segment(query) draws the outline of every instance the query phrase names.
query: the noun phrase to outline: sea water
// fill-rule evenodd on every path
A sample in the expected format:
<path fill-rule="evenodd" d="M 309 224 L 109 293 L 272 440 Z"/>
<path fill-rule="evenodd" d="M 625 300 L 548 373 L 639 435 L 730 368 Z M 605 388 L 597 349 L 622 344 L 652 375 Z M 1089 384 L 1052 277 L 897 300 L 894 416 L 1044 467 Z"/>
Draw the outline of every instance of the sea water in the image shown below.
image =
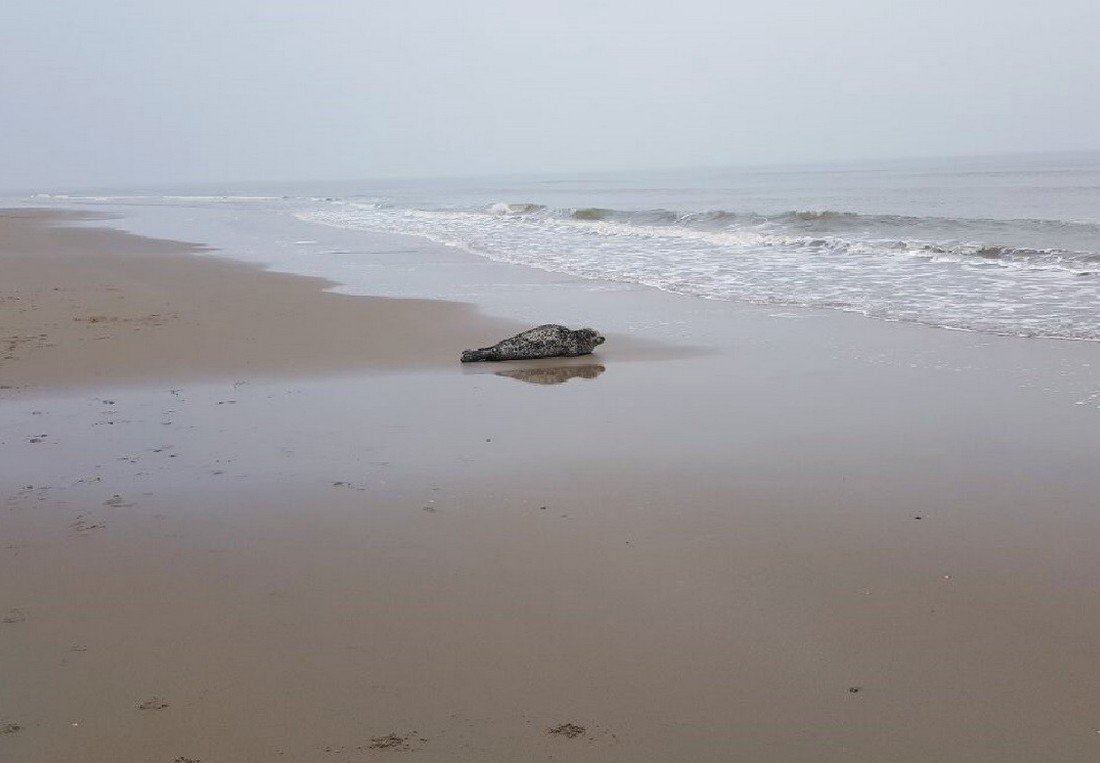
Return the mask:
<path fill-rule="evenodd" d="M 260 208 L 315 224 L 358 230 L 407 234 L 456 247 L 486 258 L 595 280 L 635 283 L 700 298 L 835 309 L 883 319 L 916 322 L 948 328 L 1036 337 L 1100 340 L 1100 153 L 920 160 L 832 165 L 503 176 L 489 178 L 248 185 L 41 195 L 28 199 L 64 203 L 145 204 Z"/>

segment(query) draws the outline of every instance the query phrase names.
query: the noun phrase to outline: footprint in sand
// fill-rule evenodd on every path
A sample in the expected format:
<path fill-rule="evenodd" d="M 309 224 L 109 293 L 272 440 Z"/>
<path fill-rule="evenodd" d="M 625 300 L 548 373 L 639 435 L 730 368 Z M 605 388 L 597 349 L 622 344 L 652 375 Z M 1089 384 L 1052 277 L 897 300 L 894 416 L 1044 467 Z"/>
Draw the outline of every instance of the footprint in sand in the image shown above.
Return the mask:
<path fill-rule="evenodd" d="M 583 726 L 573 722 L 566 722 L 554 727 L 546 729 L 546 735 L 562 737 L 572 740 L 584 737 L 588 742 L 600 742 L 613 745 L 619 743 L 618 735 L 599 725 Z"/>
<path fill-rule="evenodd" d="M 87 521 L 81 517 L 78 517 L 70 526 L 73 530 L 80 534 L 86 534 L 92 531 L 105 528 L 107 523 L 101 522 L 91 522 Z"/>
<path fill-rule="evenodd" d="M 373 737 L 367 747 L 369 749 L 408 749 L 408 740 L 411 735 L 405 736 L 401 736 L 392 733 L 383 736 Z"/>
<path fill-rule="evenodd" d="M 586 727 L 573 723 L 565 723 L 549 729 L 546 732 L 551 735 L 563 736 L 569 739 L 574 739 L 586 733 Z"/>

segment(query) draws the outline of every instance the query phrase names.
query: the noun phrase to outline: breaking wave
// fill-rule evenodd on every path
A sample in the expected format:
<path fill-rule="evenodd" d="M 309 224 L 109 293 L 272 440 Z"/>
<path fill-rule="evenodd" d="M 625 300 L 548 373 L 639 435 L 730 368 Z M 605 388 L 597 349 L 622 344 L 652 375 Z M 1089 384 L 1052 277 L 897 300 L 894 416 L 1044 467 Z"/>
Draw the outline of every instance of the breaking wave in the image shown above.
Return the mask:
<path fill-rule="evenodd" d="M 539 217 L 550 226 L 556 222 L 608 223 L 631 227 L 624 234 L 661 237 L 709 238 L 717 245 L 746 244 L 859 254 L 912 255 L 944 262 L 953 259 L 998 262 L 1010 267 L 1042 269 L 1090 270 L 1100 265 L 1098 252 L 1054 247 L 1035 247 L 987 243 L 971 239 L 984 235 L 997 236 L 1027 230 L 1031 236 L 1040 237 L 1056 234 L 1100 238 L 1100 225 L 1040 219 L 1010 220 L 915 217 L 895 215 L 873 215 L 836 211 L 791 211 L 770 215 L 714 210 L 683 212 L 661 209 L 626 211 L 595 207 L 556 209 L 533 203 L 494 203 L 487 208 L 490 215 Z M 610 235 L 615 229 L 606 226 L 598 231 Z M 898 234 L 910 234 L 913 238 L 897 238 Z"/>
<path fill-rule="evenodd" d="M 774 214 L 721 210 L 620 210 L 598 207 L 555 208 L 528 202 L 497 202 L 481 208 L 425 209 L 348 201 L 302 212 L 303 219 L 336 226 L 416 235 L 493 259 L 581 277 L 637 283 L 681 294 L 761 303 L 826 307 L 882 318 L 1003 334 L 1100 340 L 1100 224 L 1037 219 L 1008 220 L 864 214 L 829 210 L 795 210 Z"/>

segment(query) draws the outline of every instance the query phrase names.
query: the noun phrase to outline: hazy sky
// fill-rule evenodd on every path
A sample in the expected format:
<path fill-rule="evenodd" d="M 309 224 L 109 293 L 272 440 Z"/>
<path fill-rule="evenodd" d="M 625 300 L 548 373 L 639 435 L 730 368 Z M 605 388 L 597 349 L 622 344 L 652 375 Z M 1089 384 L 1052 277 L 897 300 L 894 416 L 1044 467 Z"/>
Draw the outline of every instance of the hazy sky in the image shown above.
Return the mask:
<path fill-rule="evenodd" d="M 0 188 L 57 189 L 142 183 L 311 179 L 691 166 L 1043 150 L 1100 149 L 1100 2 L 1093 0 L 797 0 L 768 1 L 628 0 L 465 2 L 458 0 L 1 0 L 0 5 Z"/>

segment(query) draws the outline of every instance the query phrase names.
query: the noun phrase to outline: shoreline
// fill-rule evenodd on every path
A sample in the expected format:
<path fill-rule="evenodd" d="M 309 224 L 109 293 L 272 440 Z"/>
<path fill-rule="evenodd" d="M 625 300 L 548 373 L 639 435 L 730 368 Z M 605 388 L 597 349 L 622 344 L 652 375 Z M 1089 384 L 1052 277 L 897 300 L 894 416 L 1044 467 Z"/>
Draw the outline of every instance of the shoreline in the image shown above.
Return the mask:
<path fill-rule="evenodd" d="M 128 238 L 78 227 L 59 263 L 101 275 L 32 312 L 56 324 L 58 361 L 79 362 L 85 318 L 116 285 L 134 291 L 123 319 L 166 310 L 164 301 L 194 294 L 196 312 L 155 327 L 107 320 L 120 347 L 147 352 L 133 337 L 178 330 L 178 352 L 136 374 L 54 375 L 52 384 L 0 392 L 0 669 L 0 728 L 0 752 L 20 761 L 299 760 L 613 760 L 1094 760 L 1100 697 L 1087 669 L 1095 660 L 1096 517 L 1099 378 L 1082 346 L 976 336 L 818 313 L 783 319 L 743 305 L 686 302 L 638 289 L 586 290 L 565 279 L 466 260 L 439 248 L 391 247 L 392 239 L 338 231 L 331 240 L 375 258 L 379 294 L 450 292 L 482 296 L 464 303 L 336 295 L 321 281 L 169 250 L 155 271 L 140 251 L 105 253 Z M 613 336 L 600 356 L 462 371 L 454 348 L 464 330 L 494 332 L 535 315 L 582 315 Z M 361 338 L 364 316 L 401 307 L 417 313 L 433 352 L 412 357 Z M 290 358 L 274 302 L 290 299 L 326 341 Z M 25 266 L 22 289 L 50 293 L 62 271 Z M 167 272 L 184 278 L 178 294 L 151 289 Z M 222 243 L 214 228 L 185 238 Z M 49 366 L 30 356 L 24 378 Z M 300 240 L 290 226 L 276 240 Z"/>
<path fill-rule="evenodd" d="M 0 321 L 6 328 L 5 351 L 0 357 L 0 387 L 75 388 L 88 385 L 212 379 L 231 377 L 323 376 L 333 373 L 389 373 L 457 367 L 461 350 L 492 343 L 531 327 L 521 323 L 485 315 L 473 304 L 436 299 L 408 299 L 340 294 L 331 290 L 340 285 L 324 278 L 274 272 L 259 265 L 234 261 L 205 246 L 136 235 L 112 228 L 64 226 L 68 222 L 95 222 L 106 216 L 75 211 L 0 210 L 0 264 L 6 277 L 0 291 Z M 617 358 L 677 357 L 692 351 L 616 336 Z M 531 366 L 600 365 L 599 352 L 578 359 L 552 359 Z M 493 371 L 522 372 L 515 364 L 497 363 Z"/>
<path fill-rule="evenodd" d="M 69 388 L 92 385 L 209 379 L 234 376 L 319 375 L 342 371 L 382 372 L 444 366 L 470 341 L 511 331 L 514 326 L 479 315 L 473 306 L 434 300 L 364 299 L 331 293 L 332 281 L 280 274 L 220 257 L 195 257 L 206 248 L 191 244 L 138 236 L 109 228 L 65 227 L 64 222 L 102 220 L 98 214 L 0 211 L 0 265 L 6 275 L 0 293 L 0 320 L 6 328 L 6 350 L 0 361 L 0 383 L 7 387 Z"/>

